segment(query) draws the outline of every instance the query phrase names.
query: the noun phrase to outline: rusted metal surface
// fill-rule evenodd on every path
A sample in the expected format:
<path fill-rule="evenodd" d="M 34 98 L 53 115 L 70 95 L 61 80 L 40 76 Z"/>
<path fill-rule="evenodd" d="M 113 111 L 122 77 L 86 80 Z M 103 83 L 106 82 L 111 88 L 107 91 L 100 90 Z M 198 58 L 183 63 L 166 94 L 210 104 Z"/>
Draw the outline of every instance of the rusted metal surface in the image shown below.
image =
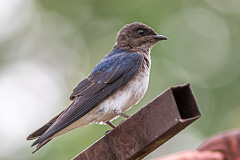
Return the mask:
<path fill-rule="evenodd" d="M 174 87 L 169 88 L 150 103 L 144 107 L 136 113 L 130 117 L 109 133 L 100 139 L 81 153 L 72 159 L 74 160 L 130 160 L 141 159 L 150 153 L 175 135 L 201 116 L 196 102 L 190 87 L 190 84 L 185 84 L 185 85 Z"/>
<path fill-rule="evenodd" d="M 205 141 L 199 146 L 198 150 L 201 151 L 207 150 L 220 152 L 224 154 L 225 160 L 240 160 L 240 131 L 239 129 L 237 130 L 230 131 L 222 133 L 221 133 L 210 138 Z"/>

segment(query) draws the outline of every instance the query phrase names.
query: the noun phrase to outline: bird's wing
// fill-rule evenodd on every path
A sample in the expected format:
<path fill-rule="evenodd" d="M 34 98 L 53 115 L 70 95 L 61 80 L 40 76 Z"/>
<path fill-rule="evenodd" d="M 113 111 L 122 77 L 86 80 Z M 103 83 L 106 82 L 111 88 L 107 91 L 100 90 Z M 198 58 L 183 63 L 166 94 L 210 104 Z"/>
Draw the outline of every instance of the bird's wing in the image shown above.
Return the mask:
<path fill-rule="evenodd" d="M 122 53 L 117 55 L 104 59 L 94 68 L 89 77 L 85 79 L 75 88 L 71 97 L 75 98 L 73 103 L 70 106 L 46 132 L 34 142 L 32 146 L 42 142 L 50 138 L 55 134 L 68 126 L 86 114 L 94 108 L 97 104 L 101 102 L 105 99 L 115 91 L 128 82 L 135 74 L 138 70 L 143 60 L 143 55 L 136 53 Z"/>
<path fill-rule="evenodd" d="M 123 60 L 130 58 L 128 57 L 132 57 L 134 61 L 135 58 L 139 59 L 137 58 L 139 57 L 134 57 L 134 55 L 124 55 L 123 52 L 127 50 L 117 49 L 113 49 L 93 70 L 88 77 L 89 78 L 86 78 L 82 81 L 74 88 L 73 92 L 70 97 L 70 100 L 73 100 L 76 96 L 90 94 L 94 95 L 94 94 L 106 86 L 102 83 L 98 83 L 102 85 L 95 84 L 102 78 L 105 77 L 107 77 L 112 74 L 112 72 L 116 67 L 117 65 L 121 65 L 121 59 L 118 58 L 120 58 L 125 59 Z M 121 71 L 117 68 L 117 70 L 116 71 L 123 72 L 124 68 L 123 67 Z M 107 81 L 105 83 L 109 83 Z M 127 61 L 124 62 L 127 63 Z"/>

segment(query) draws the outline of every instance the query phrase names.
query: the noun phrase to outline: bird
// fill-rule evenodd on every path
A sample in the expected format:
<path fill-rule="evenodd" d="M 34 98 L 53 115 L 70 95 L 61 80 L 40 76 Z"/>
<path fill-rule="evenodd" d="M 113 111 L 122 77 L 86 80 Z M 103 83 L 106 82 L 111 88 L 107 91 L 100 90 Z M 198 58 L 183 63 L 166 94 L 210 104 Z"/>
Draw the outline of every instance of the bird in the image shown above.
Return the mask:
<path fill-rule="evenodd" d="M 106 124 L 115 129 L 115 125 L 110 122 L 121 116 L 128 118 L 129 116 L 124 113 L 138 103 L 144 96 L 148 88 L 151 64 L 151 60 L 150 53 L 153 46 L 159 41 L 169 39 L 165 36 L 159 34 L 146 24 L 139 22 L 133 22 L 135 23 L 128 24 L 121 28 L 117 35 L 115 44 L 113 48 L 95 67 L 88 76 L 84 79 L 74 88 L 70 98 L 72 101 L 68 107 L 49 121 L 43 126 L 28 136 L 26 140 L 31 140 L 36 139 L 32 146 L 37 145 L 34 153 L 53 139 L 74 129 L 95 123 L 100 124 Z"/>

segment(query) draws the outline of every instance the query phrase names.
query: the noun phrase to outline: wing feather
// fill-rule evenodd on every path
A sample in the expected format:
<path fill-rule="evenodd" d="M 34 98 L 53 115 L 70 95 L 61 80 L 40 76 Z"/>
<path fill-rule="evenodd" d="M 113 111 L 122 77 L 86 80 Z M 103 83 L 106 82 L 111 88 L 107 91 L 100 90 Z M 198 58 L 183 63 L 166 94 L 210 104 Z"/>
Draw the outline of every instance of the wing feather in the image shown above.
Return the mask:
<path fill-rule="evenodd" d="M 74 99 L 74 102 L 72 104 L 50 128 L 40 137 L 32 145 L 40 144 L 50 138 L 55 134 L 68 126 L 89 112 L 101 102 L 118 89 L 129 81 L 135 74 L 138 70 L 143 60 L 143 55 L 136 53 L 121 53 L 105 59 L 98 64 L 87 78 L 80 82 L 71 95 L 71 99 Z"/>

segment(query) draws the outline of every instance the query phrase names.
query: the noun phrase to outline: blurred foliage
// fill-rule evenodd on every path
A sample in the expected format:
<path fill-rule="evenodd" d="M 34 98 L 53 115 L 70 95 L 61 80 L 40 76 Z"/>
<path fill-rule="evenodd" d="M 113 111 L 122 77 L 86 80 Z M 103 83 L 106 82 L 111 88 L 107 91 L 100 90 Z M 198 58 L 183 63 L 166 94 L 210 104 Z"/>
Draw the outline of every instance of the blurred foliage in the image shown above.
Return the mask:
<path fill-rule="evenodd" d="M 68 97 L 73 89 L 93 68 L 102 57 L 110 51 L 115 42 L 116 33 L 126 24 L 137 21 L 142 22 L 152 27 L 159 33 L 167 36 L 170 40 L 158 43 L 152 50 L 152 65 L 149 89 L 143 100 L 127 113 L 130 114 L 134 113 L 168 87 L 190 82 L 202 113 L 202 118 L 188 128 L 146 159 L 186 149 L 194 149 L 205 138 L 220 131 L 239 127 L 240 102 L 239 98 L 240 80 L 240 47 L 239 43 L 240 39 L 240 2 L 236 0 L 222 1 L 213 0 L 197 1 L 184 0 L 176 1 L 170 0 L 166 1 L 150 0 L 146 1 L 142 0 L 136 1 L 84 0 L 80 1 L 74 0 L 51 0 L 27 1 L 19 0 L 2 3 L 0 21 L 0 90 L 1 103 L 0 124 L 2 145 L 0 155 L 0 159 L 70 159 L 101 137 L 109 128 L 108 126 L 92 125 L 78 129 L 55 139 L 35 154 L 31 155 L 30 142 L 25 140 L 28 134 L 42 125 L 68 105 L 69 101 Z M 124 118 L 120 118 L 113 123 L 117 124 Z"/>

